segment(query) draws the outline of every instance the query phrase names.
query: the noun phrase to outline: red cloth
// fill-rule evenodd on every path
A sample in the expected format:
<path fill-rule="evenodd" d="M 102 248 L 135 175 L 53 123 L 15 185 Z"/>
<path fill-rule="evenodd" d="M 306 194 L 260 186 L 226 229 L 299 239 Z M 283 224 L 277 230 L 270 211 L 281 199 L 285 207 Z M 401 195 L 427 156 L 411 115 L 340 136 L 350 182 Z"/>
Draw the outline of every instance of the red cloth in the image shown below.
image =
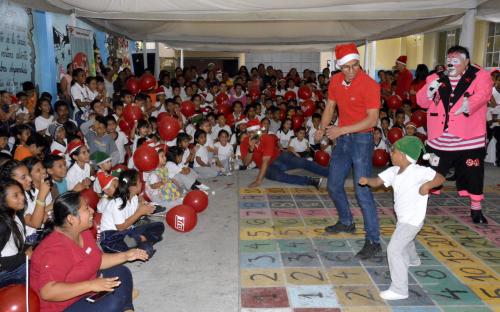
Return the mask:
<path fill-rule="evenodd" d="M 83 247 L 79 246 L 67 236 L 57 231 L 53 232 L 46 237 L 34 251 L 31 259 L 30 272 L 30 283 L 32 288 L 40 297 L 40 312 L 58 311 L 62 311 L 83 297 L 84 295 L 62 302 L 51 302 L 42 300 L 40 294 L 40 289 L 48 283 L 52 281 L 70 283 L 86 281 L 96 278 L 99 269 L 101 264 L 102 254 L 96 243 L 95 239 L 90 231 L 86 229 L 81 235 L 83 242 Z"/>
<path fill-rule="evenodd" d="M 258 168 L 260 168 L 262 164 L 262 160 L 264 156 L 271 156 L 271 162 L 275 160 L 280 154 L 280 151 L 278 145 L 278 138 L 273 134 L 263 134 L 255 147 L 253 152 L 252 159 L 255 163 Z M 242 158 L 245 158 L 248 153 L 249 145 L 249 138 L 247 135 L 242 141 L 240 145 L 240 150 Z"/>
<path fill-rule="evenodd" d="M 367 117 L 367 109 L 379 109 L 381 104 L 380 101 L 380 87 L 377 82 L 367 75 L 366 73 L 359 71 L 357 75 L 348 87 L 343 84 L 344 79 L 344 75 L 342 72 L 335 74 L 329 82 L 328 93 L 329 100 L 335 101 L 339 112 L 339 127 L 349 126 L 358 123 Z M 370 132 L 372 128 L 365 130 Z"/>
<path fill-rule="evenodd" d="M 410 99 L 412 103 L 412 108 L 416 108 L 417 107 L 416 96 L 416 92 L 418 92 L 426 83 L 426 81 L 425 80 L 421 81 L 417 81 L 415 80 L 411 83 L 410 90 L 411 90 L 415 91 L 415 95 L 410 95 Z"/>
<path fill-rule="evenodd" d="M 406 100 L 404 99 L 408 99 L 408 93 L 410 89 L 410 86 L 413 80 L 413 76 L 411 72 L 405 68 L 404 70 L 399 72 L 397 81 L 396 82 L 396 95 L 399 95 L 401 99 Z"/>

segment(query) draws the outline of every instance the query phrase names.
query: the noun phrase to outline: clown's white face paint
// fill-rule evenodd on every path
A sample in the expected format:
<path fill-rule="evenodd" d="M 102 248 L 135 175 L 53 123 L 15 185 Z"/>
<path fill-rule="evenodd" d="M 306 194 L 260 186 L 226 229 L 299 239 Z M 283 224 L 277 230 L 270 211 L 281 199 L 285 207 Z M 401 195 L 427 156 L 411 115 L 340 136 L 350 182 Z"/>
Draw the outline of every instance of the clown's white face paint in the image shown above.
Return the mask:
<path fill-rule="evenodd" d="M 448 75 L 451 77 L 455 77 L 463 74 L 464 73 L 466 68 L 469 63 L 469 61 L 464 54 L 463 54 L 455 52 L 447 55 L 446 64 L 447 69 L 449 73 Z"/>

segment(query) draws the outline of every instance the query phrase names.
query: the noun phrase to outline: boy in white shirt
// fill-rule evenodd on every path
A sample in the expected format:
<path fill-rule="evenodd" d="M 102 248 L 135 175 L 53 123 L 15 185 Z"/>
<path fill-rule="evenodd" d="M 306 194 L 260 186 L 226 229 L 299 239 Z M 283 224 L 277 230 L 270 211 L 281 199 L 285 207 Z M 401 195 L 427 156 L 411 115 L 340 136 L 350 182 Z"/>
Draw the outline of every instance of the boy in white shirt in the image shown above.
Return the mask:
<path fill-rule="evenodd" d="M 415 248 L 414 239 L 422 227 L 424 222 L 426 211 L 429 191 L 441 185 L 446 181 L 444 177 L 430 168 L 421 166 L 416 164 L 421 152 L 425 152 L 424 144 L 417 137 L 411 136 L 405 136 L 396 142 L 391 153 L 391 159 L 394 166 L 387 169 L 374 178 L 360 177 L 359 185 L 367 185 L 371 187 L 378 187 L 383 185 L 387 187 L 392 186 L 394 193 L 394 207 L 398 222 L 387 249 L 387 254 L 391 278 L 391 284 L 389 289 L 380 293 L 381 298 L 387 300 L 399 300 L 408 298 L 408 266 L 420 266 L 420 260 Z M 424 159 L 429 159 L 428 155 L 424 155 Z"/>
<path fill-rule="evenodd" d="M 309 141 L 305 138 L 306 132 L 306 128 L 302 127 L 297 130 L 296 135 L 296 136 L 291 139 L 288 147 L 288 151 L 293 154 L 297 156 L 297 157 L 306 158 L 310 157 L 310 152 Z"/>

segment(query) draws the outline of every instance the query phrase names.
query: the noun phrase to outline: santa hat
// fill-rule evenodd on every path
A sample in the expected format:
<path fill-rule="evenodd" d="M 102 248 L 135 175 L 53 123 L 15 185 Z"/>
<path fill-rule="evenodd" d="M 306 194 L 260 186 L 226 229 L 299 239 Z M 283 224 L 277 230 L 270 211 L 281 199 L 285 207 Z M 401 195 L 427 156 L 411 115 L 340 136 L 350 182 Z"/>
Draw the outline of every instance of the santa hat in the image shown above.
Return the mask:
<path fill-rule="evenodd" d="M 156 93 L 157 97 L 159 95 L 166 95 L 165 92 L 164 88 L 161 86 L 156 89 Z"/>
<path fill-rule="evenodd" d="M 84 144 L 81 140 L 77 139 L 76 139 L 74 140 L 73 140 L 68 144 L 66 152 L 70 155 L 77 151 L 80 147 L 84 146 Z"/>
<path fill-rule="evenodd" d="M 51 150 L 51 155 L 62 156 L 63 156 L 64 153 L 61 151 L 56 149 L 52 151 Z"/>
<path fill-rule="evenodd" d="M 256 131 L 260 130 L 261 127 L 260 122 L 258 119 L 252 119 L 254 120 L 249 120 L 246 124 L 247 131 Z"/>
<path fill-rule="evenodd" d="M 414 127 L 416 130 L 417 126 L 414 122 L 410 121 L 406 123 L 405 126 L 406 127 Z"/>
<path fill-rule="evenodd" d="M 108 161 L 111 161 L 112 159 L 109 154 L 106 153 L 101 151 L 96 151 L 90 155 L 90 159 L 98 166 Z"/>
<path fill-rule="evenodd" d="M 406 55 L 402 55 L 398 57 L 396 61 L 397 62 L 402 64 L 405 65 L 407 64 L 407 57 Z"/>
<path fill-rule="evenodd" d="M 109 187 L 110 187 L 113 180 L 117 179 L 117 178 L 111 175 L 109 175 L 104 172 L 98 172 L 97 174 L 97 178 L 100 186 L 102 190 L 104 190 Z"/>
<path fill-rule="evenodd" d="M 359 60 L 360 56 L 356 46 L 353 42 L 348 44 L 344 44 L 338 45 L 335 48 L 336 63 L 337 67 L 343 66 L 344 65 L 348 62 L 354 60 Z"/>

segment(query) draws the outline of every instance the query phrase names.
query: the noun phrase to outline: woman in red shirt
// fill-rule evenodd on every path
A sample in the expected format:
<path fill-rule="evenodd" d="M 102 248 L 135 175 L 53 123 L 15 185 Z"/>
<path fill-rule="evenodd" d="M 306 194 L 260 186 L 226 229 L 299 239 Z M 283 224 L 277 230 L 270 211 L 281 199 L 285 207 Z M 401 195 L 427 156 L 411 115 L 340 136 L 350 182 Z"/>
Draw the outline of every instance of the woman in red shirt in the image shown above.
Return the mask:
<path fill-rule="evenodd" d="M 147 260 L 148 256 L 144 250 L 132 249 L 124 253 L 106 254 L 100 251 L 92 234 L 89 230 L 92 226 L 94 212 L 80 196 L 77 192 L 70 191 L 57 197 L 53 205 L 53 224 L 47 227 L 40 244 L 36 247 L 31 259 L 30 276 L 31 287 L 37 292 L 40 298 L 40 311 L 133 311 L 132 296 L 133 283 L 130 270 L 121 264 L 128 261 Z M 86 300 L 92 293 L 110 292 L 93 304 Z"/>

